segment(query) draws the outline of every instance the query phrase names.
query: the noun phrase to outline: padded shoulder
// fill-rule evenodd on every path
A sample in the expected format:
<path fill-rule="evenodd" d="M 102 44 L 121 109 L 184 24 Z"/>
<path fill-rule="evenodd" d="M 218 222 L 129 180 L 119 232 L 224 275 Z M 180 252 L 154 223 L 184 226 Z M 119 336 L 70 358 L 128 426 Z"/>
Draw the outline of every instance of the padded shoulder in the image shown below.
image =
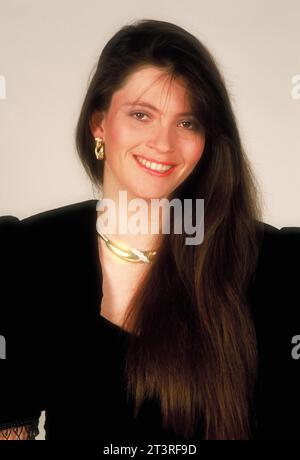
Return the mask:
<path fill-rule="evenodd" d="M 0 249 L 1 259 L 3 262 L 3 257 L 9 253 L 9 247 L 16 238 L 17 234 L 20 230 L 20 220 L 15 216 L 7 215 L 9 216 L 0 216 Z"/>
<path fill-rule="evenodd" d="M 86 201 L 70 204 L 38 213 L 25 218 L 21 221 L 23 233 L 28 236 L 30 232 L 36 237 L 39 235 L 44 235 L 51 234 L 52 237 L 59 237 L 60 234 L 65 236 L 65 232 L 72 231 L 72 226 L 76 226 L 81 222 L 89 217 L 94 219 L 94 215 L 93 211 L 96 212 L 96 204 L 97 200 L 86 200 Z"/>

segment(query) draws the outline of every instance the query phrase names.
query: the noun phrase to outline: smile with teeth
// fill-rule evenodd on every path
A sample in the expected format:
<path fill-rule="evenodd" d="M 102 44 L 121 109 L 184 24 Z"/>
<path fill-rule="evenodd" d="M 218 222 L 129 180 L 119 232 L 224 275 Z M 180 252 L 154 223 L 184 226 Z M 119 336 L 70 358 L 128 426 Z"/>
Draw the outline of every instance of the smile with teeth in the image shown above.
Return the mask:
<path fill-rule="evenodd" d="M 139 162 L 148 168 L 152 170 L 157 171 L 165 172 L 174 167 L 173 165 L 165 165 L 161 163 L 151 162 L 148 160 L 146 160 L 138 156 L 136 156 L 137 161 Z"/>

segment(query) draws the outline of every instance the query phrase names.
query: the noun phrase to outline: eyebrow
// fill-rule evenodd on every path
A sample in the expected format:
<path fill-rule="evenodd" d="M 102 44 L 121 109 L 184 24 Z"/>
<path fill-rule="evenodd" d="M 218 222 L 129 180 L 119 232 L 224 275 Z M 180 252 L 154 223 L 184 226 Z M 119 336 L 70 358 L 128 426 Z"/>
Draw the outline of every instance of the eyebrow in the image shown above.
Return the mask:
<path fill-rule="evenodd" d="M 135 105 L 146 107 L 151 109 L 156 112 L 159 112 L 159 109 L 149 103 L 142 101 L 138 102 L 138 101 L 134 102 L 128 102 L 123 104 L 122 106 L 137 106 Z M 177 116 L 194 116 L 195 118 L 195 113 L 190 111 L 188 112 L 182 112 L 177 114 Z"/>

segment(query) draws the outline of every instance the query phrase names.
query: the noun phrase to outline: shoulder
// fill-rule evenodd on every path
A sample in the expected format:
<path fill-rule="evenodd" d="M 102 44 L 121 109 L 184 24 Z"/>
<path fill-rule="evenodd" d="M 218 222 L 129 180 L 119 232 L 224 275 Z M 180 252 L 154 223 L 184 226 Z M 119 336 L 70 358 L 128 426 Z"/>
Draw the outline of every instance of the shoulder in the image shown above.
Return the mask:
<path fill-rule="evenodd" d="M 0 236 L 2 237 L 10 235 L 10 231 L 16 231 L 18 227 L 18 225 L 20 221 L 18 217 L 10 215 L 6 215 L 4 216 L 0 216 Z"/>
<path fill-rule="evenodd" d="M 8 215 L 0 216 L 0 241 L 11 239 L 18 233 L 33 233 L 41 232 L 44 234 L 52 232 L 56 233 L 70 228 L 73 224 L 75 225 L 83 219 L 93 218 L 96 207 L 97 199 L 85 200 L 87 201 L 78 202 L 55 208 L 37 213 L 25 218 L 21 219 L 13 215 Z"/>
<path fill-rule="evenodd" d="M 0 216 L 0 244 L 2 259 L 2 266 L 8 263 L 13 263 L 15 258 L 20 259 L 21 255 L 25 262 L 30 260 L 34 255 L 49 254 L 49 251 L 65 247 L 67 244 L 78 243 L 78 238 L 83 235 L 91 229 L 96 218 L 96 206 L 97 200 L 90 199 L 85 201 L 74 203 L 48 210 L 37 213 L 22 219 L 12 215 Z"/>
<path fill-rule="evenodd" d="M 56 238 L 60 236 L 64 236 L 73 229 L 75 231 L 79 224 L 83 225 L 88 220 L 92 220 L 96 214 L 96 204 L 97 200 L 88 200 L 80 202 L 74 203 L 41 212 L 30 216 L 21 220 L 20 223 L 23 233 L 29 237 L 31 233 L 35 238 L 39 234 L 43 236 L 51 235 L 52 238 Z"/>
<path fill-rule="evenodd" d="M 7 215 L 9 216 L 0 216 L 0 255 L 1 253 L 0 269 L 7 266 L 7 265 L 11 259 L 12 253 L 15 252 L 16 246 L 18 241 L 18 237 L 20 233 L 20 220 L 15 216 Z"/>
<path fill-rule="evenodd" d="M 259 227 L 261 234 L 260 247 L 257 268 L 257 273 L 260 273 L 269 271 L 270 273 L 274 271 L 279 272 L 286 278 L 287 274 L 292 274 L 298 270 L 297 264 L 300 253 L 300 227 L 292 226 L 279 228 L 264 222 L 259 222 Z"/>
<path fill-rule="evenodd" d="M 290 245 L 294 244 L 296 249 L 299 249 L 300 241 L 300 227 L 296 226 L 287 226 L 278 228 L 268 223 L 264 222 L 259 222 L 260 226 L 262 230 L 263 240 L 264 245 L 267 247 L 273 244 L 280 244 L 279 241 L 283 244 Z"/>
<path fill-rule="evenodd" d="M 264 302 L 264 309 L 274 301 L 274 306 L 278 306 L 280 301 L 284 304 L 287 312 L 295 299 L 300 298 L 300 293 L 298 287 L 299 272 L 300 242 L 300 227 L 293 226 L 278 228 L 267 223 L 263 222 L 260 226 L 262 239 L 261 239 L 259 253 L 255 272 L 253 282 L 251 286 L 253 294 L 257 303 Z M 275 313 L 276 308 L 272 309 Z"/>

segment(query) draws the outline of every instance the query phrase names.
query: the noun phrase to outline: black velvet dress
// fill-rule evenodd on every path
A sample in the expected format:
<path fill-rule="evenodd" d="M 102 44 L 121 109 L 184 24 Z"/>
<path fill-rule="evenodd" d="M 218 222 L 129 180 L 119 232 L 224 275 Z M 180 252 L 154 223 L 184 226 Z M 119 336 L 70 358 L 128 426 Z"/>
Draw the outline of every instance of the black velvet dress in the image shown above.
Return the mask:
<path fill-rule="evenodd" d="M 0 417 L 0 430 L 24 425 L 30 432 L 30 438 L 34 439 L 38 432 L 38 420 L 42 410 L 46 415 L 45 430 L 47 439 L 120 441 L 129 440 L 156 442 L 181 441 L 171 431 L 162 429 L 159 403 L 155 401 L 146 401 L 136 420 L 132 415 L 131 403 L 126 400 L 122 374 L 122 359 L 130 334 L 100 315 L 102 274 L 98 256 L 96 224 L 96 200 L 88 200 L 37 214 L 21 220 L 13 216 L 0 217 L 1 280 L 0 335 L 7 348 L 2 348 L 0 391 L 1 396 Z M 300 439 L 300 361 L 295 336 L 300 335 L 300 294 L 299 285 L 300 227 L 285 227 L 280 230 L 268 224 L 263 224 L 264 234 L 254 282 L 251 286 L 250 295 L 257 334 L 260 361 L 257 393 L 253 410 L 253 439 Z M 199 430 L 191 442 L 203 439 L 200 419 Z"/>

